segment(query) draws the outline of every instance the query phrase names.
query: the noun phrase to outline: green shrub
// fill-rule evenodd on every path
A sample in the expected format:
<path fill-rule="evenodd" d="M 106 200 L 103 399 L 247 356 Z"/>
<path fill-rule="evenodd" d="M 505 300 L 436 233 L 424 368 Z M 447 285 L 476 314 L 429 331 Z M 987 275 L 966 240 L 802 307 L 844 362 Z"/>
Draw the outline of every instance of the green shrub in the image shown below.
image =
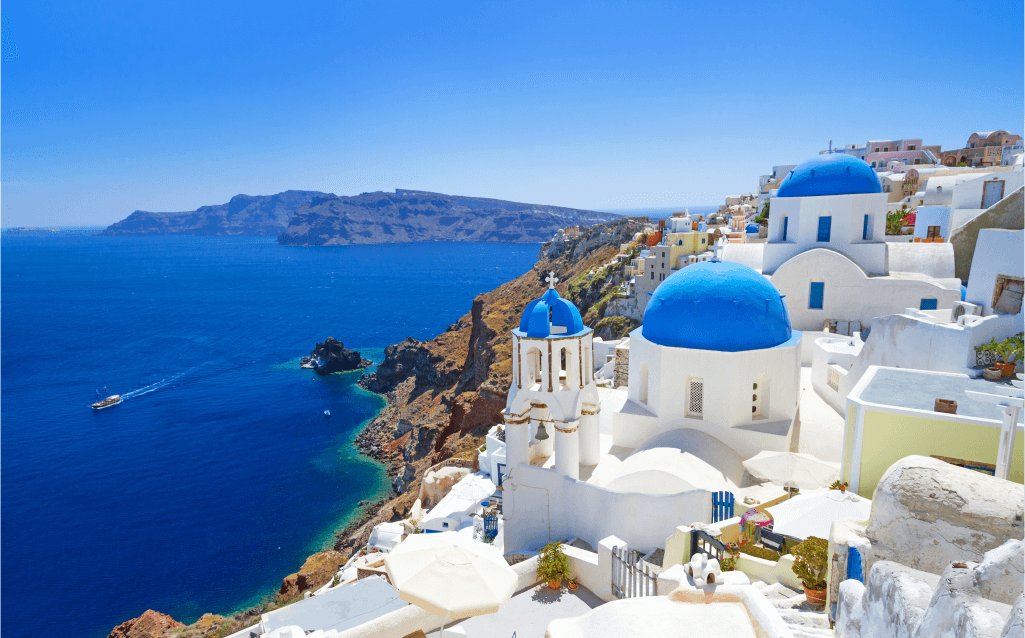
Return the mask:
<path fill-rule="evenodd" d="M 828 567 L 828 541 L 815 537 L 810 537 L 796 545 L 791 552 L 795 559 L 793 571 L 803 582 L 808 589 L 823 589 L 827 586 L 825 579 Z"/>
<path fill-rule="evenodd" d="M 749 555 L 774 562 L 778 561 L 780 557 L 779 553 L 773 550 L 767 548 L 755 546 L 749 543 L 749 544 L 740 547 L 740 552 Z"/>
<path fill-rule="evenodd" d="M 568 558 L 562 550 L 560 542 L 553 542 L 544 546 L 539 556 L 538 565 L 536 572 L 537 577 L 544 582 L 561 581 L 569 576 L 569 567 Z"/>

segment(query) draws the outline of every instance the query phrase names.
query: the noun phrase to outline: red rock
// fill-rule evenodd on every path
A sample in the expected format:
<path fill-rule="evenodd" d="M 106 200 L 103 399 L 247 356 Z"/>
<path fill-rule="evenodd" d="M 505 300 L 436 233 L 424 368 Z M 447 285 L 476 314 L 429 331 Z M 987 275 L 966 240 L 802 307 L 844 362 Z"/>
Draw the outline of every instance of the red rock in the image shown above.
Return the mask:
<path fill-rule="evenodd" d="M 183 623 L 178 622 L 168 615 L 152 610 L 148 610 L 137 618 L 129 620 L 114 628 L 107 638 L 159 638 L 167 629 L 184 627 Z"/>

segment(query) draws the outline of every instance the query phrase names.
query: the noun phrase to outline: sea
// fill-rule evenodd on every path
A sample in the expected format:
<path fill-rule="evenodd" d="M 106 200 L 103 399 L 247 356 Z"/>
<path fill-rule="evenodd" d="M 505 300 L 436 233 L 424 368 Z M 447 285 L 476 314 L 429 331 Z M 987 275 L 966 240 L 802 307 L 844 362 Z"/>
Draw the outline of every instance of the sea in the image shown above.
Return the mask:
<path fill-rule="evenodd" d="M 384 466 L 357 454 L 352 444 L 361 427 L 381 410 L 385 400 L 356 386 L 360 371 L 323 376 L 299 368 L 299 359 L 330 335 L 378 362 L 386 346 L 408 338 L 431 339 L 470 310 L 473 298 L 529 270 L 537 258 L 539 244 L 441 243 L 323 247 L 278 247 L 273 237 L 103 237 L 86 230 L 0 234 L 0 365 L 0 464 L 3 637 L 74 636 L 101 638 L 118 624 L 152 608 L 189 624 L 207 611 L 224 614 L 249 607 L 274 594 L 284 576 L 297 570 L 308 555 L 332 545 L 334 532 L 362 511 L 359 503 L 391 492 Z M 89 407 L 100 395 L 124 394 L 123 403 L 97 412 Z"/>

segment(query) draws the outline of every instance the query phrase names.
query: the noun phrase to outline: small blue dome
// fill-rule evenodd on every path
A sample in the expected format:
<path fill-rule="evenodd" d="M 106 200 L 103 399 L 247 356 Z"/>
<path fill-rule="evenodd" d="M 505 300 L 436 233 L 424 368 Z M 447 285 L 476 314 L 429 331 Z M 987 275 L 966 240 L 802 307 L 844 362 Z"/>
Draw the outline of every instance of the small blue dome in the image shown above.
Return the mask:
<path fill-rule="evenodd" d="M 752 223 L 746 226 L 746 234 L 757 234 L 759 231 L 759 225 Z"/>
<path fill-rule="evenodd" d="M 557 336 L 561 337 L 576 334 L 585 331 L 580 314 L 575 305 L 561 297 L 554 288 L 549 288 L 542 297 L 530 303 L 523 312 L 518 331 L 513 331 L 519 336 L 531 338 L 545 338 L 551 336 Z"/>
<path fill-rule="evenodd" d="M 687 266 L 668 277 L 653 293 L 645 311 L 641 333 L 644 338 L 658 345 L 694 349 L 733 352 L 770 348 L 788 341 L 794 336 L 786 306 L 780 293 L 766 278 L 747 266 L 733 262 L 707 261 Z"/>
<path fill-rule="evenodd" d="M 829 153 L 817 156 L 799 165 L 791 171 L 778 188 L 777 197 L 796 197 L 878 193 L 882 193 L 882 186 L 874 170 L 865 162 L 855 157 L 840 153 Z"/>

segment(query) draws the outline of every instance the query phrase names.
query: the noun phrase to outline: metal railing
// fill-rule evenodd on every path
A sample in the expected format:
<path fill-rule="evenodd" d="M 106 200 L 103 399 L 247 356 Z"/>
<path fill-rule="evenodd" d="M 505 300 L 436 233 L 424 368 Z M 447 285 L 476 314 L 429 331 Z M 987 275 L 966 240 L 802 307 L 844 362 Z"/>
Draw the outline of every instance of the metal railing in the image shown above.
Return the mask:
<path fill-rule="evenodd" d="M 612 550 L 612 592 L 618 599 L 657 595 L 657 575 L 651 566 L 642 561 L 640 552 L 614 546 Z"/>

